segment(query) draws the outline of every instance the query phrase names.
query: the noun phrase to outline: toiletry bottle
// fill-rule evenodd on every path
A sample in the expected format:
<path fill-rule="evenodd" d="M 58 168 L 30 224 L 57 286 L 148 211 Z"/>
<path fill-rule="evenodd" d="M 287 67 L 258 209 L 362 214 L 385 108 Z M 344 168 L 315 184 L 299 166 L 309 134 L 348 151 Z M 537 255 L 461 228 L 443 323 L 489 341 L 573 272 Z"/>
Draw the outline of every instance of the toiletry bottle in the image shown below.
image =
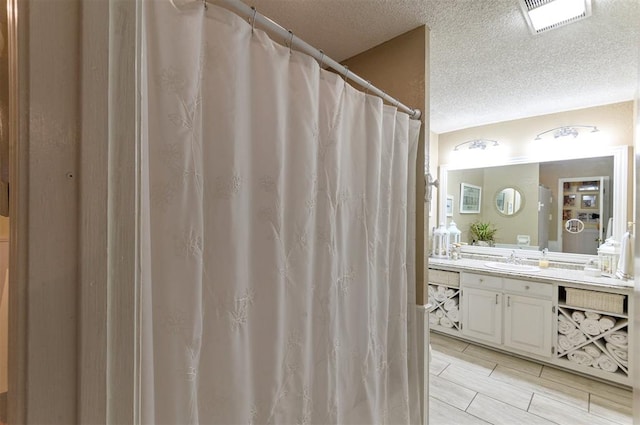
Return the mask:
<path fill-rule="evenodd" d="M 547 257 L 548 249 L 546 248 L 544 248 L 542 252 L 542 255 L 540 259 L 539 260 L 539 267 L 542 268 L 548 268 L 549 266 L 549 261 Z"/>

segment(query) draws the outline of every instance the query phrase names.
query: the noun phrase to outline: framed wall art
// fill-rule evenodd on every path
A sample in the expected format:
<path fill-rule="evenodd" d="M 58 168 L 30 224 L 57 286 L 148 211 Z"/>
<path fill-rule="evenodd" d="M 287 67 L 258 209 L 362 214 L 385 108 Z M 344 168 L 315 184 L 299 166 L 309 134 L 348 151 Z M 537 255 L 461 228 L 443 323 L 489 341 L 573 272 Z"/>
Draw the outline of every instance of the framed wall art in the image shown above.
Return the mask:
<path fill-rule="evenodd" d="M 466 183 L 461 183 L 460 188 L 460 213 L 463 214 L 480 213 L 481 199 L 481 194 L 482 190 L 481 187 Z"/>
<path fill-rule="evenodd" d="M 446 200 L 446 209 L 445 207 L 446 213 L 446 217 L 452 217 L 453 215 L 453 207 L 454 199 L 453 195 L 447 195 Z"/>

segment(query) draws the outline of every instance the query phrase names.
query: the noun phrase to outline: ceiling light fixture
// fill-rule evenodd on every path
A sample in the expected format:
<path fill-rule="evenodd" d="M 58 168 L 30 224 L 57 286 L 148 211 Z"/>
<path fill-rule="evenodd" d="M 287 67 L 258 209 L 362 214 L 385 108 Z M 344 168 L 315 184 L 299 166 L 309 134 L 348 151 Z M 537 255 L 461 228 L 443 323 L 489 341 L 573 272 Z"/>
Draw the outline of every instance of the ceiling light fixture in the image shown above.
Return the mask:
<path fill-rule="evenodd" d="M 576 125 L 571 126 L 565 126 L 559 127 L 539 133 L 534 140 L 541 140 L 543 135 L 550 133 L 553 133 L 553 138 L 556 139 L 562 137 L 573 136 L 573 139 L 577 137 L 582 129 L 590 129 L 592 133 L 600 131 L 596 126 Z"/>
<path fill-rule="evenodd" d="M 479 149 L 484 150 L 488 147 L 494 146 L 498 146 L 500 144 L 496 140 L 482 139 L 474 139 L 459 144 L 455 146 L 454 151 L 460 150 L 463 146 L 468 145 L 468 149 Z"/>
<path fill-rule="evenodd" d="M 521 7 L 526 20 L 532 32 L 537 34 L 566 25 L 591 16 L 591 0 L 520 0 Z"/>

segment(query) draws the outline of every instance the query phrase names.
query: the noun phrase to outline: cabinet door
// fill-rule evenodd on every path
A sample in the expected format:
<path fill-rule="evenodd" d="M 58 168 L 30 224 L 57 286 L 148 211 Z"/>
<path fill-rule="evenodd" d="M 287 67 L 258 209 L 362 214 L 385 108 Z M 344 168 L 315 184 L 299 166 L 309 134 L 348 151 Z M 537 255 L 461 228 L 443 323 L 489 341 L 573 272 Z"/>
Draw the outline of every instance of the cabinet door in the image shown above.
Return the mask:
<path fill-rule="evenodd" d="M 471 288 L 464 288 L 462 299 L 463 306 L 462 310 L 463 318 L 462 334 L 467 336 L 498 344 L 502 342 L 501 334 L 502 320 L 502 294 L 494 291 Z"/>
<path fill-rule="evenodd" d="M 504 345 L 516 349 L 530 353 L 547 357 L 551 357 L 552 335 L 552 301 L 515 295 L 506 294 L 505 315 L 504 313 L 505 327 Z"/>

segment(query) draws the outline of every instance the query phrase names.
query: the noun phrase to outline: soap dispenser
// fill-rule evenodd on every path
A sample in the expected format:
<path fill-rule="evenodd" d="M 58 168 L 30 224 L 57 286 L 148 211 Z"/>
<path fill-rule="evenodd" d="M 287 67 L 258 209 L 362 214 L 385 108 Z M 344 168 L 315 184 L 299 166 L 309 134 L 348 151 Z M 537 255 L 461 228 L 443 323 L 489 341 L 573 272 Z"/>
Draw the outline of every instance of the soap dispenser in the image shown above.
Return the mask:
<path fill-rule="evenodd" d="M 547 256 L 548 252 L 548 250 L 549 249 L 545 248 L 542 250 L 542 254 L 540 259 L 539 260 L 539 267 L 542 268 L 548 268 L 549 266 L 549 261 Z"/>

